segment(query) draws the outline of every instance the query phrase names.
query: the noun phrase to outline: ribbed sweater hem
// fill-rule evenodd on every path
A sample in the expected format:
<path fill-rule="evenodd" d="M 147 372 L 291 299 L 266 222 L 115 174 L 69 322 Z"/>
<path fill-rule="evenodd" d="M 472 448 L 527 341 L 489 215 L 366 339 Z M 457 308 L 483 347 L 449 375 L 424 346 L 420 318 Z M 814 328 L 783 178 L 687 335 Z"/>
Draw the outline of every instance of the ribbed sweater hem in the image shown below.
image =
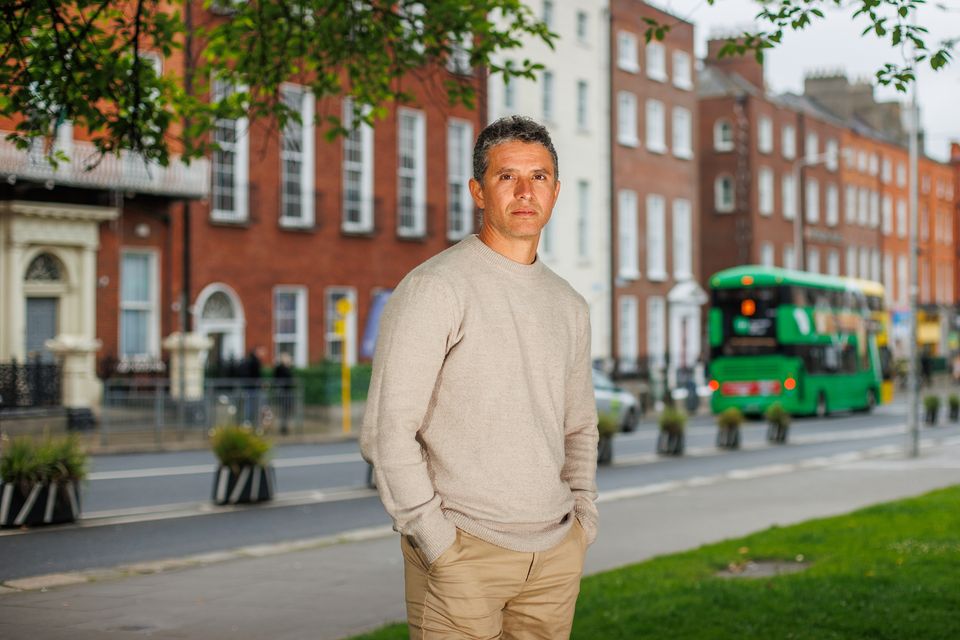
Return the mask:
<path fill-rule="evenodd" d="M 474 536 L 499 547 L 518 552 L 541 552 L 556 546 L 566 537 L 572 524 L 574 515 L 572 509 L 568 517 L 563 518 L 554 523 L 544 523 L 543 528 L 532 529 L 526 526 L 527 531 L 519 532 L 494 530 L 459 512 L 444 510 L 444 516 L 458 528 Z"/>

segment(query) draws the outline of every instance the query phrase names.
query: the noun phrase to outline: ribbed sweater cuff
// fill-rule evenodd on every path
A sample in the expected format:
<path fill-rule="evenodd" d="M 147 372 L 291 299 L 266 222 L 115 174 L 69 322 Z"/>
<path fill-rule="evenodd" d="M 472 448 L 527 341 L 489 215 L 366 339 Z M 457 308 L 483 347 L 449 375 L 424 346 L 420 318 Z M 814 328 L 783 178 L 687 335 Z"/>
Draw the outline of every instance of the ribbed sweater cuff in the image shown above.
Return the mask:
<path fill-rule="evenodd" d="M 446 519 L 441 511 L 437 510 L 425 517 L 410 531 L 410 535 L 426 557 L 428 564 L 432 564 L 441 554 L 456 541 L 456 526 Z"/>
<path fill-rule="evenodd" d="M 595 509 L 591 510 L 583 509 L 580 504 L 576 504 L 574 513 L 587 535 L 587 541 L 588 545 L 593 543 L 596 538 L 598 530 L 598 526 Z"/>

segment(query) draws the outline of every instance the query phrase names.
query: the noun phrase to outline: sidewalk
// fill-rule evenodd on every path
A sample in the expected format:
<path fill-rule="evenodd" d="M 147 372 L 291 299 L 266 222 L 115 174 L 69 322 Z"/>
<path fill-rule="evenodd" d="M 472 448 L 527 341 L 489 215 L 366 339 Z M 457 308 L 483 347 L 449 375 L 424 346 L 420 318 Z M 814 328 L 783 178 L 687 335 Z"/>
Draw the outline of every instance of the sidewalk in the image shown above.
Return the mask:
<path fill-rule="evenodd" d="M 6 640 L 111 638 L 250 639 L 299 640 L 306 637 L 332 640 L 403 618 L 402 567 L 396 535 L 379 529 L 367 540 L 171 571 L 54 588 L 44 591 L 0 593 L 0 636 Z M 846 512 L 871 504 L 910 496 L 960 482 L 960 439 L 955 437 L 923 451 L 919 459 L 888 457 L 842 462 L 826 467 L 814 460 L 790 469 L 759 469 L 712 478 L 700 478 L 601 496 L 601 534 L 588 553 L 587 572 L 593 573 L 763 529 Z"/>

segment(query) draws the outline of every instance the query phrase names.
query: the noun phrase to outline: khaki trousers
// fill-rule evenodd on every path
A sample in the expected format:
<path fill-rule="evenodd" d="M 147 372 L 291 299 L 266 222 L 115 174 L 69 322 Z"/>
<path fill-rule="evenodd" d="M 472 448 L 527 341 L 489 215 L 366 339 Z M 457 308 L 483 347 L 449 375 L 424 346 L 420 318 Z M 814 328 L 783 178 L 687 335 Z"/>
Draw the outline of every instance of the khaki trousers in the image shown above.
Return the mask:
<path fill-rule="evenodd" d="M 543 552 L 527 553 L 503 549 L 458 529 L 455 543 L 428 567 L 421 553 L 413 547 L 405 536 L 400 537 L 405 564 L 405 594 L 411 640 L 470 639 L 526 640 L 531 639 L 556 640 L 569 637 L 582 574 L 586 545 L 586 534 L 576 519 L 569 533 L 560 544 Z"/>

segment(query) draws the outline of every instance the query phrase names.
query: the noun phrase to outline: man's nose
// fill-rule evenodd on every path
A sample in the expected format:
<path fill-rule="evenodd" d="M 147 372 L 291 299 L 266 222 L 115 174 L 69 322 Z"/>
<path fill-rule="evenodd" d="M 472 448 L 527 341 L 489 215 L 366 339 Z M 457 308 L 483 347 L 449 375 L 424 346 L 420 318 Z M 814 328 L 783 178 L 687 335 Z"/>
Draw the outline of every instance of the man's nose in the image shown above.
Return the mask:
<path fill-rule="evenodd" d="M 515 197 L 524 199 L 529 198 L 532 194 L 532 181 L 526 178 L 521 177 L 517 179 L 515 187 Z"/>

